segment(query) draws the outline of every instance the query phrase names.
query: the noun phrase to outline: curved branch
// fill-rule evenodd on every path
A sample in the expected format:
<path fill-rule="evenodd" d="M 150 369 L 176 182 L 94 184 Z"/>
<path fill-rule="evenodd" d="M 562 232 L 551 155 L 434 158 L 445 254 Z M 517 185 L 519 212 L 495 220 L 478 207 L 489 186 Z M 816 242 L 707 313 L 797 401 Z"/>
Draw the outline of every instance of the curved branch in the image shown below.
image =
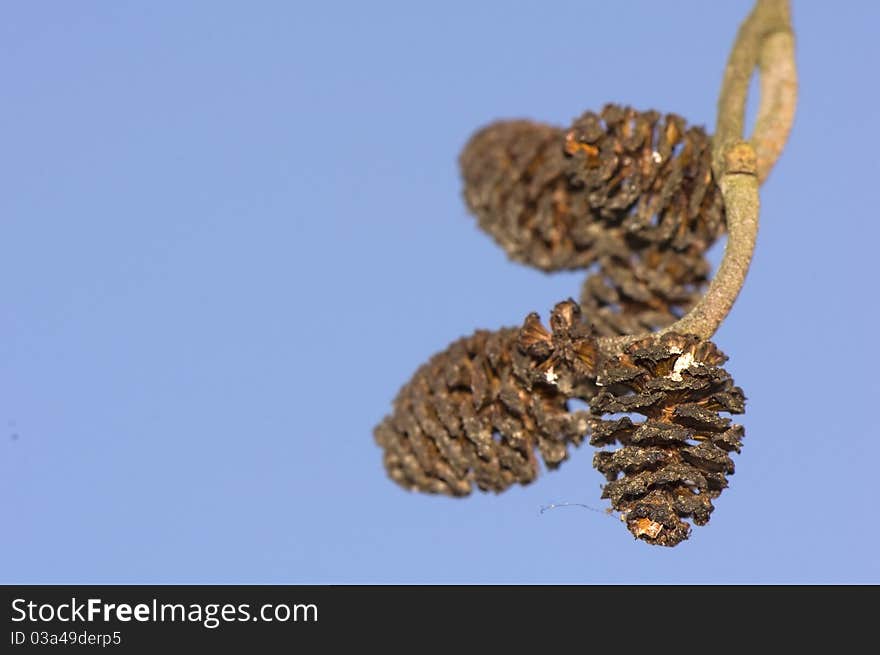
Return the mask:
<path fill-rule="evenodd" d="M 794 55 L 794 38 L 791 31 L 780 31 L 769 35 L 765 40 L 759 59 L 761 86 L 761 102 L 751 139 L 756 151 L 759 182 L 764 182 L 778 159 L 787 140 L 793 124 L 797 97 L 797 73 Z"/>
<path fill-rule="evenodd" d="M 705 294 L 687 315 L 660 333 L 673 332 L 698 335 L 703 340 L 709 340 L 730 311 L 742 287 L 753 255 L 758 229 L 759 207 L 759 182 L 756 152 L 748 142 L 738 142 L 730 146 L 722 156 L 724 171 L 719 180 L 726 210 L 728 233 L 723 259 Z"/>
<path fill-rule="evenodd" d="M 759 156 L 759 178 L 765 179 L 782 150 L 793 121 L 797 95 L 796 71 L 790 9 L 788 0 L 757 0 L 755 7 L 740 28 L 726 66 L 719 99 L 713 153 L 713 168 L 719 177 L 723 167 L 722 154 L 743 137 L 748 88 L 756 67 L 760 67 L 761 79 L 761 96 L 756 125 L 751 139 Z"/>
<path fill-rule="evenodd" d="M 792 124 L 796 99 L 796 71 L 788 0 L 757 0 L 755 8 L 740 28 L 726 67 L 719 97 L 716 130 L 713 139 L 713 172 L 722 192 L 727 219 L 728 235 L 723 260 L 705 295 L 686 316 L 662 331 L 694 334 L 703 339 L 710 339 L 732 307 L 744 282 L 753 254 L 758 228 L 759 204 L 758 186 L 769 173 L 782 150 Z M 761 66 L 761 103 L 751 143 L 742 141 L 748 87 L 755 68 Z M 605 352 L 612 352 L 640 336 L 601 338 L 599 347 Z"/>

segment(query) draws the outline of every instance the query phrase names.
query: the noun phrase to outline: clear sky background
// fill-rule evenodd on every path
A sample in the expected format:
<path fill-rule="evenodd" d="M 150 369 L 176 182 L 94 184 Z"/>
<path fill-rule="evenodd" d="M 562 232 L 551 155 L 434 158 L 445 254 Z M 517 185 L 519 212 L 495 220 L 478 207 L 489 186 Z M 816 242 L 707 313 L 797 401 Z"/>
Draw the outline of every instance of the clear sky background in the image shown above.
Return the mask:
<path fill-rule="evenodd" d="M 745 447 L 709 525 L 672 550 L 635 542 L 619 521 L 601 513 L 571 507 L 540 514 L 542 504 L 565 502 L 604 507 L 589 446 L 529 487 L 460 500 L 405 493 L 386 478 L 372 433 L 399 388 L 427 357 L 473 329 L 514 325 L 578 291 L 581 274 L 547 275 L 509 262 L 464 209 L 455 158 L 474 129 L 499 117 L 529 117 L 560 124 L 611 101 L 678 113 L 711 129 L 723 62 L 750 1 L 590 2 L 5 2 L 0 9 L 0 505 L 0 583 L 683 583 L 880 582 L 877 284 L 878 90 L 880 4 L 794 2 L 801 94 L 792 141 L 762 192 L 762 228 L 752 269 L 735 309 L 715 338 L 748 398 Z"/>

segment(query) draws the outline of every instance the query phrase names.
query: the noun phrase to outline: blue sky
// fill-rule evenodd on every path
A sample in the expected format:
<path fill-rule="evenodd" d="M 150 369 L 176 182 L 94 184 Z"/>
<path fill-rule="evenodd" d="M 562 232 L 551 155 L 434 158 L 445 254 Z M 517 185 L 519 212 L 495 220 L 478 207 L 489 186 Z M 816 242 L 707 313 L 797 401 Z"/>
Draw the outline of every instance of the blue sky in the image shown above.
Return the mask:
<path fill-rule="evenodd" d="M 880 392 L 875 330 L 878 226 L 870 195 L 878 183 L 875 3 L 793 3 L 802 94 L 790 145 L 762 191 L 762 226 L 753 267 L 739 301 L 714 340 L 730 356 L 729 369 L 748 395 L 745 447 L 710 524 L 674 550 L 634 542 L 617 519 L 574 507 L 540 514 L 541 505 L 564 502 L 604 507 L 588 447 L 529 487 L 459 500 L 404 493 L 386 478 L 370 432 L 419 363 L 473 329 L 518 324 L 532 309 L 543 313 L 578 290 L 580 274 L 546 275 L 510 262 L 464 210 L 455 158 L 474 129 L 499 117 L 528 117 L 560 124 L 611 101 L 678 113 L 711 129 L 723 62 L 750 2 L 323 2 L 84 2 L 6 2 L 0 22 L 0 179 L 0 523 L 0 581 L 10 583 L 622 583 L 879 582 L 877 479 L 880 430 L 871 418 Z"/>

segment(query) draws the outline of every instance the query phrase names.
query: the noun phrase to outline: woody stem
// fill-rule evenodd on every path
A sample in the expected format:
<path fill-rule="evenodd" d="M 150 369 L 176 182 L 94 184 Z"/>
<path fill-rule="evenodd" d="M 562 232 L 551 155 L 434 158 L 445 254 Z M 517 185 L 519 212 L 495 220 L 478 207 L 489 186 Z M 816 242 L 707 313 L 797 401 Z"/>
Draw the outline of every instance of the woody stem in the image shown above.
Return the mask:
<path fill-rule="evenodd" d="M 705 294 L 687 315 L 661 332 L 693 333 L 702 339 L 710 339 L 731 309 L 743 285 L 753 254 L 758 230 L 759 200 L 758 188 L 780 155 L 793 121 L 797 85 L 792 32 L 788 0 L 757 0 L 755 8 L 740 28 L 726 67 L 719 99 L 715 134 L 713 138 L 713 172 L 722 194 L 726 215 L 728 235 L 723 259 Z M 742 141 L 748 85 L 757 66 L 761 72 L 761 99 L 756 126 L 750 141 Z M 638 337 L 622 336 L 601 338 L 600 348 L 611 353 Z"/>

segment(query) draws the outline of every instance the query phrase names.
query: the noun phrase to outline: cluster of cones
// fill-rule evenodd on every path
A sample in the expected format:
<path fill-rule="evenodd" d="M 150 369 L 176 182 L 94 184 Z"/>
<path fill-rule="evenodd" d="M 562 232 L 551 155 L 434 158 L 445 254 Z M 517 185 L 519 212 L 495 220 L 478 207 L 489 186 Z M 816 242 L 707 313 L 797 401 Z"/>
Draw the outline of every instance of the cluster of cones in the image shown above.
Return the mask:
<path fill-rule="evenodd" d="M 521 120 L 496 122 L 476 132 L 460 156 L 465 201 L 481 227 L 515 260 L 548 272 L 569 269 L 590 269 L 581 293 L 581 304 L 600 335 L 637 334 L 670 326 L 697 301 L 706 287 L 709 270 L 704 254 L 724 230 L 723 202 L 711 170 L 711 140 L 700 127 L 690 127 L 677 115 L 607 105 L 600 114 L 586 112 L 567 129 Z"/>
<path fill-rule="evenodd" d="M 548 271 L 588 268 L 579 303 L 569 300 L 555 305 L 547 328 L 531 313 L 521 327 L 479 332 L 456 341 L 423 365 L 397 395 L 393 411 L 374 430 L 390 478 L 407 489 L 461 496 L 478 489 L 499 492 L 516 483 L 527 484 L 537 477 L 540 458 L 550 469 L 567 459 L 569 447 L 587 440 L 598 448 L 593 465 L 607 478 L 602 492 L 636 537 L 657 545 L 675 545 L 689 536 L 691 524 L 704 525 L 734 466 L 729 453 L 739 451 L 743 430 L 721 414 L 744 412 L 744 395 L 720 365 L 727 359 L 709 342 L 671 332 L 650 336 L 675 322 L 702 296 L 710 269 L 704 254 L 724 230 L 723 201 L 711 173 L 711 140 L 701 128 L 688 127 L 680 117 L 608 105 L 598 114 L 587 112 L 566 129 L 521 120 L 494 123 L 480 130 L 470 140 L 460 158 L 466 203 L 480 224 L 514 260 Z M 643 335 L 614 351 L 602 350 L 600 337 Z M 569 409 L 574 398 L 590 403 L 589 411 Z"/>

